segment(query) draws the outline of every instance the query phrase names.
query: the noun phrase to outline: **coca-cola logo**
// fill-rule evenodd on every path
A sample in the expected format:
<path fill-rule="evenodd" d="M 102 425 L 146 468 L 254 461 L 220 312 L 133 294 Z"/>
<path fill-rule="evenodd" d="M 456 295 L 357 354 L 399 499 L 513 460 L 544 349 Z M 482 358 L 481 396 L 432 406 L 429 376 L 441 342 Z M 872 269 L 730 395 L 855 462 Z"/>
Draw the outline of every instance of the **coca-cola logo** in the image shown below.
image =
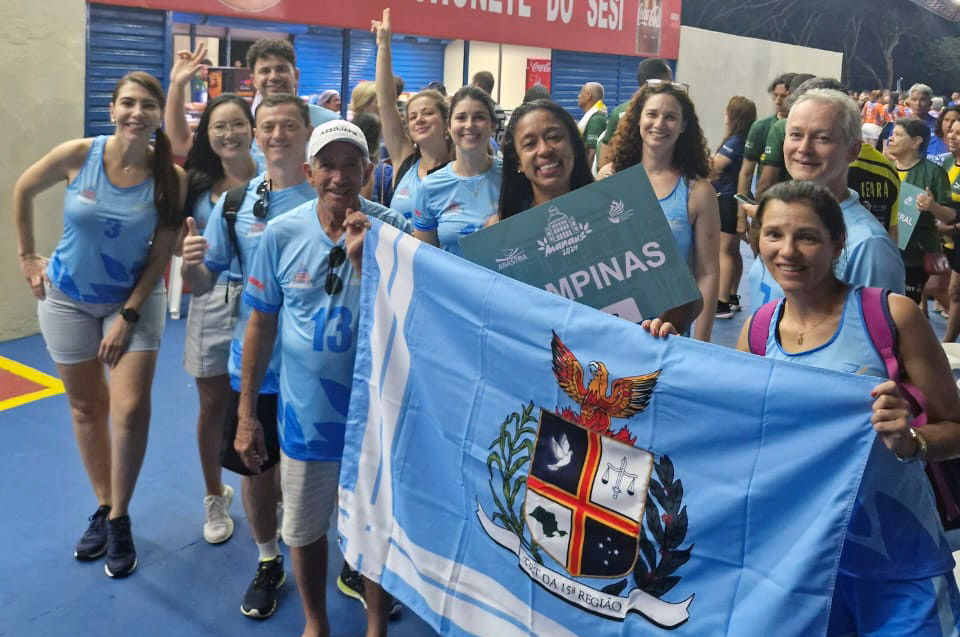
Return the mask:
<path fill-rule="evenodd" d="M 641 9 L 639 19 L 638 21 L 640 25 L 660 27 L 661 23 L 661 11 L 660 7 L 655 7 L 650 9 Z"/>
<path fill-rule="evenodd" d="M 551 70 L 551 62 L 530 62 L 530 69 L 532 72 L 549 73 Z"/>

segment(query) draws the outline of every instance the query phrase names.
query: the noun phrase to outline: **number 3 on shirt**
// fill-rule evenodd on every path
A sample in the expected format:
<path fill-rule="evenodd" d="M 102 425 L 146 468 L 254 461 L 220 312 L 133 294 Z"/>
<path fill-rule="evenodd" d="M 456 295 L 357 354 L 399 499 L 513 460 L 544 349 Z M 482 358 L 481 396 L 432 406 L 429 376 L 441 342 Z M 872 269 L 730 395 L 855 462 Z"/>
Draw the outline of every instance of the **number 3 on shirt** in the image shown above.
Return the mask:
<path fill-rule="evenodd" d="M 329 307 L 329 314 L 326 308 L 321 308 L 313 317 L 315 324 L 313 346 L 313 351 L 324 351 L 324 345 L 332 352 L 337 353 L 347 352 L 351 347 L 353 338 L 352 325 L 352 313 L 349 308 L 342 306 Z"/>

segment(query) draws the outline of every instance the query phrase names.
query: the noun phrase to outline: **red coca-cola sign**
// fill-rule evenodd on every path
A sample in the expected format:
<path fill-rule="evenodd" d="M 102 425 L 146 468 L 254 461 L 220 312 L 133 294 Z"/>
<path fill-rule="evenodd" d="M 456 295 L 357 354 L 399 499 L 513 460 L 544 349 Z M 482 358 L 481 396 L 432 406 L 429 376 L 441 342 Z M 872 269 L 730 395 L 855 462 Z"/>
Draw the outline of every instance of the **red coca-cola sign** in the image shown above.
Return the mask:
<path fill-rule="evenodd" d="M 551 83 L 551 59 L 543 59 L 527 58 L 526 75 L 525 89 L 528 90 L 533 86 L 539 84 L 545 87 L 549 90 Z"/>

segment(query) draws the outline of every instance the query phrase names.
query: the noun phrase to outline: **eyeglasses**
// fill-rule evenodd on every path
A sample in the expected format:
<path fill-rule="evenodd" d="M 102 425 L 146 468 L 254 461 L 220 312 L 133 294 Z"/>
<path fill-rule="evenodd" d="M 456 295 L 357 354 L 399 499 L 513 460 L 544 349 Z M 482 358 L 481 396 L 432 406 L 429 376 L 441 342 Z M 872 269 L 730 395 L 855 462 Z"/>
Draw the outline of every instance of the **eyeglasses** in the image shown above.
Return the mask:
<path fill-rule="evenodd" d="M 250 123 L 245 120 L 238 120 L 229 123 L 225 122 L 218 122 L 209 126 L 208 129 L 211 134 L 216 137 L 225 137 L 229 132 L 234 131 L 242 133 L 250 130 Z"/>
<path fill-rule="evenodd" d="M 256 192 L 259 198 L 254 204 L 253 208 L 253 212 L 256 218 L 263 219 L 267 216 L 268 204 L 268 193 L 272 187 L 271 179 L 266 179 L 257 187 Z"/>
<path fill-rule="evenodd" d="M 673 81 L 668 81 L 654 78 L 652 79 L 647 79 L 645 83 L 647 86 L 656 87 L 668 85 L 677 90 L 685 93 L 689 93 L 689 85 L 685 83 Z"/>
<path fill-rule="evenodd" d="M 333 270 L 344 263 L 347 255 L 345 250 L 341 245 L 336 245 L 330 252 L 328 258 L 328 271 L 325 284 L 325 291 L 332 296 L 337 294 L 343 289 L 343 281 Z"/>

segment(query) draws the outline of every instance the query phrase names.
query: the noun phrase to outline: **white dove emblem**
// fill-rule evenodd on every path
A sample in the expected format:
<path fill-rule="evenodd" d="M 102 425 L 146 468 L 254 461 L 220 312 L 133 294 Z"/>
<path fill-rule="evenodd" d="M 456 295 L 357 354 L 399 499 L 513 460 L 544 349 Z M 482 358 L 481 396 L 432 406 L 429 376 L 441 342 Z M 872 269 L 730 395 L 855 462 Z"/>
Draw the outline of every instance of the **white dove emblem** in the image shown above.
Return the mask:
<path fill-rule="evenodd" d="M 551 441 L 551 449 L 556 461 L 554 464 L 550 464 L 547 468 L 553 472 L 569 464 L 572 458 L 572 451 L 566 435 L 563 433 L 559 439 L 555 438 Z"/>

